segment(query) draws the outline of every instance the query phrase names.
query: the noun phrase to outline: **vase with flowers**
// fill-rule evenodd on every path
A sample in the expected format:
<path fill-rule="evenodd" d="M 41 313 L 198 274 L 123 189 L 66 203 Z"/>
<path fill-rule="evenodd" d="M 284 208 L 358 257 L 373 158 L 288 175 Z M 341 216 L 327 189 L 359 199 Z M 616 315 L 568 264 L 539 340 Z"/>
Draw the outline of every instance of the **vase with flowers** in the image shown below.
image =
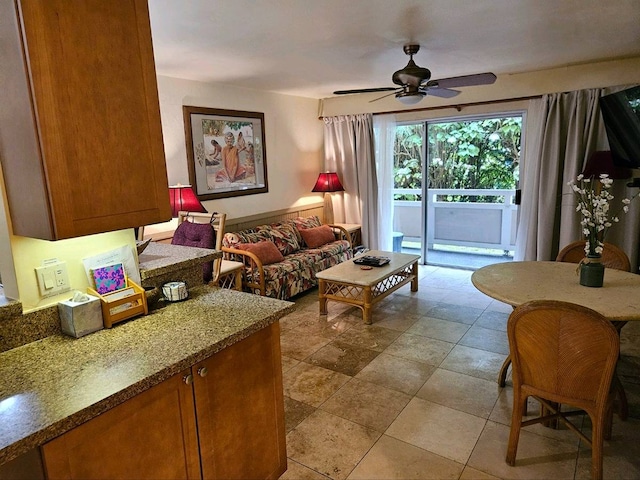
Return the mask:
<path fill-rule="evenodd" d="M 611 214 L 610 203 L 614 198 L 610 191 L 613 181 L 607 174 L 600 174 L 598 179 L 579 175 L 576 180 L 568 183 L 577 196 L 578 200 L 576 211 L 581 214 L 581 222 L 582 232 L 586 239 L 585 248 L 585 257 L 580 263 L 579 268 L 581 285 L 593 287 L 602 287 L 604 277 L 604 267 L 601 262 L 601 257 L 604 247 L 604 239 L 610 227 L 615 223 L 619 222 L 619 212 L 627 213 L 632 199 L 624 198 L 618 212 Z"/>

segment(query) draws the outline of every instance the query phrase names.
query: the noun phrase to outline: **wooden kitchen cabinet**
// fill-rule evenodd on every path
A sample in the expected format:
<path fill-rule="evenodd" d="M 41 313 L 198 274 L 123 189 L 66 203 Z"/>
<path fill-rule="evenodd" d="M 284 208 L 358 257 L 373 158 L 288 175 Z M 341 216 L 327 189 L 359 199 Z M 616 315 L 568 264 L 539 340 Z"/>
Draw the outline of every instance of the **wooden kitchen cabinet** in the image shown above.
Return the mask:
<path fill-rule="evenodd" d="M 279 323 L 274 323 L 235 345 L 220 352 L 194 367 L 194 387 L 198 420 L 198 429 L 203 479 L 277 479 L 286 471 L 286 455 L 281 357 L 279 338 Z"/>
<path fill-rule="evenodd" d="M 140 479 L 189 478 L 220 479 L 278 479 L 286 469 L 286 452 L 279 326 L 276 322 L 173 377 L 45 444 L 41 449 L 47 479 L 135 478 Z"/>
<path fill-rule="evenodd" d="M 185 383 L 184 378 L 191 373 L 187 370 L 159 384 L 45 444 L 42 448 L 42 457 L 47 479 L 154 479 L 201 478 L 198 451 L 195 410 L 191 385 Z"/>
<path fill-rule="evenodd" d="M 14 234 L 51 240 L 67 238 L 146 225 L 169 220 L 171 216 L 149 15 L 146 0 L 0 0 L 0 75 L 2 79 L 0 119 L 0 156 Z"/>

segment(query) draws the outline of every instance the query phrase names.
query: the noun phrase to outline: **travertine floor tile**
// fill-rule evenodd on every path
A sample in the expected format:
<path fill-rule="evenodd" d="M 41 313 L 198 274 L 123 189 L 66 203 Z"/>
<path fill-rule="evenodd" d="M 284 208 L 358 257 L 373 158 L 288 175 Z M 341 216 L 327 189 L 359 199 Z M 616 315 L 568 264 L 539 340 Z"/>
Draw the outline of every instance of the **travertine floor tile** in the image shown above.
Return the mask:
<path fill-rule="evenodd" d="M 497 382 L 498 373 L 507 355 L 500 354 L 474 348 L 458 345 L 456 345 L 440 366 L 445 369 Z"/>
<path fill-rule="evenodd" d="M 431 309 L 424 314 L 430 317 L 472 325 L 481 314 L 483 313 L 484 309 L 480 308 L 469 307 L 464 305 L 454 305 L 447 303 L 442 303 L 442 304 Z"/>
<path fill-rule="evenodd" d="M 448 479 L 457 480 L 463 470 L 463 465 L 434 454 L 427 451 L 388 436 L 382 436 L 349 476 L 348 480 L 413 480 L 426 480 L 430 479 L 439 480 L 444 480 Z"/>
<path fill-rule="evenodd" d="M 420 317 L 417 313 L 409 313 L 406 311 L 399 312 L 379 307 L 375 307 L 379 309 L 379 314 L 376 322 L 376 326 L 398 331 L 399 332 L 404 332 L 414 324 Z"/>
<path fill-rule="evenodd" d="M 489 329 L 497 330 L 505 332 L 507 331 L 507 324 L 509 313 L 499 312 L 497 311 L 485 310 L 476 321 L 474 325 L 477 326 Z"/>
<path fill-rule="evenodd" d="M 279 480 L 327 480 L 329 477 L 321 474 L 289 458 L 287 464 L 287 469 L 285 473 L 281 476 Z"/>
<path fill-rule="evenodd" d="M 463 471 L 459 479 L 460 480 L 502 480 L 497 477 L 480 471 L 476 469 L 466 466 Z"/>
<path fill-rule="evenodd" d="M 342 387 L 319 408 L 323 410 L 367 427 L 384 432 L 411 399 L 409 395 L 368 382 L 352 379 Z"/>
<path fill-rule="evenodd" d="M 408 394 L 414 395 L 425 382 L 437 367 L 430 365 L 382 353 L 357 374 L 355 378 L 373 383 Z"/>
<path fill-rule="evenodd" d="M 284 397 L 284 411 L 285 431 L 288 433 L 295 428 L 306 418 L 314 412 L 316 411 L 316 408 L 294 399 L 290 397 Z"/>
<path fill-rule="evenodd" d="M 317 410 L 287 435 L 287 448 L 289 457 L 298 462 L 333 479 L 339 480 L 346 479 L 351 472 L 380 436 L 379 432 L 323 411 Z"/>
<path fill-rule="evenodd" d="M 457 322 L 448 321 L 430 317 L 421 317 L 412 327 L 407 330 L 407 333 L 423 336 L 451 343 L 457 343 L 464 335 L 470 327 L 467 325 Z"/>
<path fill-rule="evenodd" d="M 351 376 L 355 375 L 372 361 L 379 353 L 376 351 L 352 345 L 348 343 L 337 340 L 324 346 L 308 357 L 305 361 L 312 364 L 316 365 Z"/>
<path fill-rule="evenodd" d="M 281 321 L 282 359 L 289 466 L 283 480 L 357 479 L 402 479 L 457 478 L 461 480 L 530 479 L 590 479 L 591 449 L 581 446 L 578 437 L 565 427 L 555 430 L 536 424 L 523 429 L 515 468 L 505 464 L 512 405 L 511 368 L 504 389 L 497 388 L 497 375 L 506 355 L 506 322 L 513 308 L 477 292 L 469 280 L 472 272 L 431 266 L 419 266 L 419 292 L 403 287 L 376 305 L 372 326 L 363 325 L 361 309 L 330 301 L 326 317 L 318 314 L 317 288 L 295 299 L 297 310 Z M 605 441 L 604 479 L 640 479 L 640 328 L 640 322 L 628 322 L 621 334 L 621 356 L 617 370 L 628 397 L 630 418 L 624 423 L 615 415 L 612 440 Z M 582 417 L 581 428 L 588 435 L 592 434 L 588 417 Z M 540 405 L 530 398 L 529 412 L 536 414 Z M 328 367 L 311 365 L 311 360 Z"/>
<path fill-rule="evenodd" d="M 535 479 L 548 480 L 573 478 L 577 457 L 577 450 L 575 446 L 565 442 L 561 442 L 534 434 L 523 429 L 521 432 L 515 466 L 510 466 L 505 462 L 509 433 L 509 427 L 492 422 L 488 422 L 479 439 L 468 462 L 469 466 L 501 478 L 518 479 Z"/>
<path fill-rule="evenodd" d="M 496 403 L 500 390 L 496 382 L 486 380 L 446 370 L 440 368 L 435 371 L 416 395 L 417 397 L 484 418 L 488 418 Z"/>
<path fill-rule="evenodd" d="M 456 344 L 441 341 L 407 333 L 403 333 L 385 350 L 385 353 L 424 363 L 438 367 Z"/>
<path fill-rule="evenodd" d="M 283 374 L 283 379 L 284 395 L 301 402 L 316 407 L 323 403 L 352 377 L 330 370 L 302 362 Z"/>
<path fill-rule="evenodd" d="M 462 345 L 505 355 L 509 355 L 509 346 L 506 332 L 485 328 L 475 325 L 474 324 L 457 344 Z"/>
<path fill-rule="evenodd" d="M 323 346 L 329 343 L 330 339 L 314 335 L 302 335 L 298 332 L 295 332 L 293 328 L 281 333 L 281 351 L 283 355 L 299 360 L 303 360 Z"/>
<path fill-rule="evenodd" d="M 603 458 L 603 479 L 608 480 L 628 480 L 640 478 L 640 424 L 640 420 L 631 417 L 625 421 L 619 421 L 615 416 L 612 432 L 612 439 L 604 441 Z M 591 450 L 583 444 L 581 445 L 576 473 L 576 480 L 591 480 Z M 588 430 L 583 432 L 590 437 L 592 431 Z"/>
<path fill-rule="evenodd" d="M 463 464 L 466 463 L 485 425 L 485 419 L 414 397 L 388 429 L 385 433 L 390 436 Z"/>
<path fill-rule="evenodd" d="M 330 318 L 324 315 L 319 315 L 316 311 L 314 315 L 299 319 L 297 325 L 291 330 L 300 335 L 308 335 L 334 339 L 349 329 L 353 327 L 353 323 L 345 320 L 343 316 L 339 316 Z"/>
<path fill-rule="evenodd" d="M 289 370 L 301 362 L 299 360 L 295 359 L 282 355 L 282 371 L 285 372 Z"/>
<path fill-rule="evenodd" d="M 395 330 L 384 328 L 377 325 L 370 325 L 360 324 L 354 326 L 339 336 L 338 340 L 353 345 L 380 352 L 384 351 L 401 333 Z"/>

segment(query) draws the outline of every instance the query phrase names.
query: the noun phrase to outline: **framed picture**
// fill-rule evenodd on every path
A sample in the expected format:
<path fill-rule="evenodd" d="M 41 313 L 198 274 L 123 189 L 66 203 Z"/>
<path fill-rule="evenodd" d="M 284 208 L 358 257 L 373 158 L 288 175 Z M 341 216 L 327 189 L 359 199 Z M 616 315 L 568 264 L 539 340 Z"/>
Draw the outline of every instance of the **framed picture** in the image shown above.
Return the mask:
<path fill-rule="evenodd" d="M 190 106 L 183 106 L 185 129 L 187 158 L 191 185 L 199 200 L 207 200 L 268 192 L 267 171 L 267 163 L 265 147 L 264 113 L 227 110 Z"/>

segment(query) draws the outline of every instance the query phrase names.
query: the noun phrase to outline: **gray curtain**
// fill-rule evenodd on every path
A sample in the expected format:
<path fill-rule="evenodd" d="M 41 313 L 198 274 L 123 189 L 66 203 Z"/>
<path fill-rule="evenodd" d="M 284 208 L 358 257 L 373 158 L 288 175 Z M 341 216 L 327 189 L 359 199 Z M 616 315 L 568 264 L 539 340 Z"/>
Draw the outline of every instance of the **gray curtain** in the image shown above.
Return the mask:
<path fill-rule="evenodd" d="M 521 186 L 522 194 L 516 245 L 516 260 L 554 260 L 559 250 L 565 245 L 582 237 L 579 221 L 581 216 L 575 211 L 576 198 L 567 184 L 582 171 L 590 155 L 596 150 L 609 150 L 607 138 L 599 107 L 599 97 L 625 87 L 606 88 L 543 95 L 542 99 L 532 100 L 527 117 L 526 142 Z M 631 211 L 621 218 L 621 222 L 611 228 L 606 241 L 617 244 L 629 255 L 632 264 L 637 272 L 639 225 L 639 205 L 632 205 Z M 625 197 L 630 197 L 635 193 L 626 187 L 626 181 L 617 180 L 613 188 L 614 199 L 612 209 Z"/>
<path fill-rule="evenodd" d="M 378 218 L 378 184 L 375 165 L 374 146 L 373 119 L 371 114 L 358 114 L 324 118 L 325 125 L 324 130 L 325 170 L 336 171 L 341 179 L 345 190 L 341 198 L 334 194 L 334 215 L 337 222 L 360 224 L 362 228 L 362 236 L 363 244 L 369 248 L 375 249 L 379 248 L 377 234 L 379 229 Z"/>

